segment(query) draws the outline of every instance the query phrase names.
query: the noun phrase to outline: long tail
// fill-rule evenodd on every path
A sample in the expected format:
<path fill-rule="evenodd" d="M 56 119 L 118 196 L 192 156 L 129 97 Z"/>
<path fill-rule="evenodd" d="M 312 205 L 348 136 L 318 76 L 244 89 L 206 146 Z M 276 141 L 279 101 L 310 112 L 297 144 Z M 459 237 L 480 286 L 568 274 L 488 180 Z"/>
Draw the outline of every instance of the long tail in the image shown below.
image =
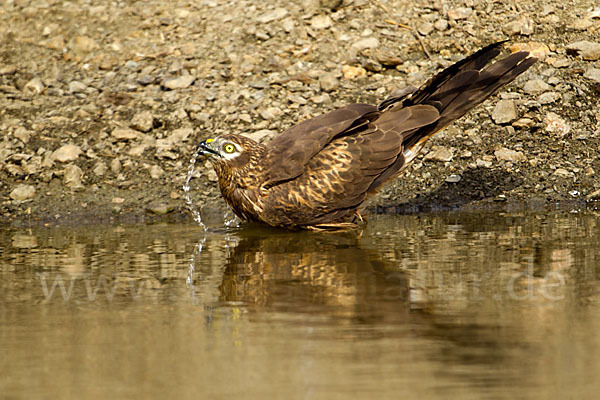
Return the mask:
<path fill-rule="evenodd" d="M 387 99 L 378 106 L 381 111 L 399 103 L 404 107 L 419 104 L 426 104 L 434 106 L 439 110 L 440 118 L 434 123 L 411 132 L 403 139 L 403 145 L 407 152 L 414 157 L 430 137 L 453 121 L 463 116 L 470 110 L 481 103 L 501 87 L 509 83 L 538 60 L 526 51 L 516 52 L 492 64 L 489 63 L 500 54 L 502 45 L 506 41 L 502 41 L 487 46 L 440 72 L 422 87 L 410 95 L 402 95 Z"/>

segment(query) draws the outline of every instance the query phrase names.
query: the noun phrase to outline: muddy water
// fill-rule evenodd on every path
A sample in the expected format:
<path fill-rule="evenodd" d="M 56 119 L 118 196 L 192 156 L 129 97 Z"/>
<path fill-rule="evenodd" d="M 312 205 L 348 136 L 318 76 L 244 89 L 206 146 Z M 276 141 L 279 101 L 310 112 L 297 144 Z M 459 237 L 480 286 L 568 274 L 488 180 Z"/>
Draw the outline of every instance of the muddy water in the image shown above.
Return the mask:
<path fill-rule="evenodd" d="M 600 385 L 600 217 L 590 211 L 581 213 L 517 214 L 444 214 L 374 217 L 362 232 L 331 233 L 283 232 L 254 227 L 206 231 L 194 225 L 106 226 L 0 229 L 0 398 L 207 398 L 289 399 L 408 398 L 431 399 L 462 398 L 596 398 Z"/>

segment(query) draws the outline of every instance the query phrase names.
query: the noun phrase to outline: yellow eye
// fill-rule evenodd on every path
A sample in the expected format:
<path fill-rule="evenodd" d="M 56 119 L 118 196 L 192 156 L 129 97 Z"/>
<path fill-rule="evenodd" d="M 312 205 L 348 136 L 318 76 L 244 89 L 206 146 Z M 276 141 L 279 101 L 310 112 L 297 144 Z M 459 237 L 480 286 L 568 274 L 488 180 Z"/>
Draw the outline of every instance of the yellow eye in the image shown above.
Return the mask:
<path fill-rule="evenodd" d="M 228 143 L 223 146 L 223 150 L 224 152 L 229 154 L 234 153 L 236 149 L 234 145 Z"/>

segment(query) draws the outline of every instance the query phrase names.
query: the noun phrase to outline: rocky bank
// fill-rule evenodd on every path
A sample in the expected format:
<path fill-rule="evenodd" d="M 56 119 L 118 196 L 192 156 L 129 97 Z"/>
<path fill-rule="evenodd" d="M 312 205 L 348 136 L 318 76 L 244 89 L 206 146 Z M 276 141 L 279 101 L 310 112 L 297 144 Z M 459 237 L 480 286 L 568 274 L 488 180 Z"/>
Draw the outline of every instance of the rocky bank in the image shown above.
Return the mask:
<path fill-rule="evenodd" d="M 243 133 L 263 142 L 297 122 L 351 102 L 378 103 L 394 90 L 410 84 L 418 86 L 438 70 L 489 43 L 508 38 L 507 48 L 532 50 L 541 60 L 506 88 L 432 140 L 424 152 L 400 178 L 390 184 L 370 203 L 373 210 L 401 212 L 453 208 L 583 206 L 600 197 L 600 97 L 600 7 L 592 0 L 551 3 L 539 0 L 512 2 L 478 1 L 331 0 L 279 1 L 170 1 L 8 0 L 0 3 L 0 222 L 17 224 L 121 220 L 190 219 L 182 189 L 196 144 L 204 138 L 227 132 Z M 223 208 L 213 172 L 199 161 L 192 180 L 192 201 L 209 214 Z"/>

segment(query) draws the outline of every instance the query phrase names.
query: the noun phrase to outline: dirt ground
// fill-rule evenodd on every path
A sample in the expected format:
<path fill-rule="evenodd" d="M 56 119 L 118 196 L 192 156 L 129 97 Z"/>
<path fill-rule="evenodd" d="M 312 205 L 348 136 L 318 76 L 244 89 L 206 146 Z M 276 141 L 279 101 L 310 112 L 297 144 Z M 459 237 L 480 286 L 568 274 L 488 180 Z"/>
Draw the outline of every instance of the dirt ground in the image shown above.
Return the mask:
<path fill-rule="evenodd" d="M 600 105 L 600 8 L 595 0 L 553 2 L 530 0 L 514 2 L 459 0 L 444 1 L 366 0 L 165 1 L 7 0 L 0 2 L 0 222 L 16 224 L 84 221 L 190 219 L 183 188 L 196 144 L 204 138 L 226 132 L 243 133 L 265 141 L 297 122 L 352 102 L 378 103 L 396 88 L 420 84 L 437 71 L 485 45 L 503 39 L 510 39 L 506 47 L 534 49 L 541 61 L 485 103 L 435 137 L 411 167 L 370 202 L 371 208 L 385 213 L 461 208 L 589 207 L 600 195 Z M 200 159 L 191 182 L 193 202 L 208 215 L 224 207 L 212 171 Z"/>

